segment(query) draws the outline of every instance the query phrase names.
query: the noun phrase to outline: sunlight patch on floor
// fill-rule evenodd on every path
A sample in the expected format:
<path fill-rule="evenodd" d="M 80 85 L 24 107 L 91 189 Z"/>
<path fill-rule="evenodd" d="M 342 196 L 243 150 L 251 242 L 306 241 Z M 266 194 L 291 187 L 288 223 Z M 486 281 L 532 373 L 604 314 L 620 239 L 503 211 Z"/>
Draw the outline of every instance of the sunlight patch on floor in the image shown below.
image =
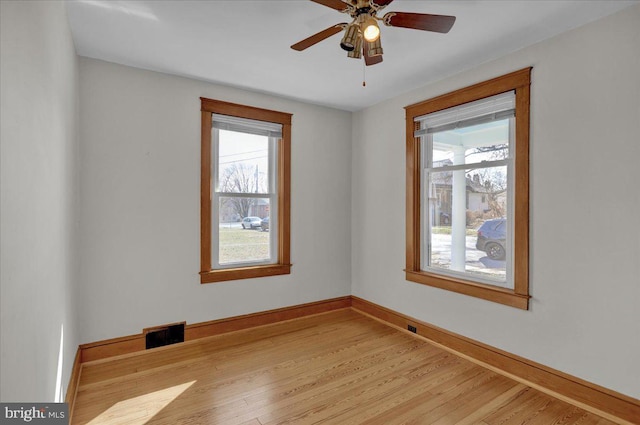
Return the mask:
<path fill-rule="evenodd" d="M 147 422 L 179 396 L 195 383 L 195 380 L 190 382 L 168 388 L 118 402 L 95 418 L 86 425 L 110 424 L 108 425 L 143 425 Z"/>

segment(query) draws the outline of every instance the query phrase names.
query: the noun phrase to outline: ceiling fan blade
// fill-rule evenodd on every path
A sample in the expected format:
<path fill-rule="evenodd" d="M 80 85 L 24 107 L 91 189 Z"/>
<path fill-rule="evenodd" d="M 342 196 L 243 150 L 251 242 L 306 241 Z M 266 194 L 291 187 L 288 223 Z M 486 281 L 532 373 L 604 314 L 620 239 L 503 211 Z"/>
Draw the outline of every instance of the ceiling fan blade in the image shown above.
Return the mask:
<path fill-rule="evenodd" d="M 380 7 L 380 8 L 385 7 L 389 4 L 395 0 L 373 0 L 373 4 L 374 3 Z"/>
<path fill-rule="evenodd" d="M 400 12 L 388 12 L 383 18 L 385 25 L 397 27 L 401 27 L 443 33 L 448 33 L 456 20 L 455 16 L 425 14 Z"/>
<path fill-rule="evenodd" d="M 347 24 L 345 23 L 340 23 L 328 28 L 313 35 L 291 46 L 291 48 L 298 51 L 302 51 L 323 40 L 342 31 Z"/>
<path fill-rule="evenodd" d="M 363 54 L 366 66 L 374 65 L 379 63 L 383 61 L 382 55 L 373 56 L 369 56 L 368 53 L 370 49 L 369 47 L 369 43 L 365 40 L 363 43 Z"/>
<path fill-rule="evenodd" d="M 346 12 L 349 10 L 349 6 L 344 2 L 340 0 L 310 0 L 312 1 L 319 4 L 326 6 L 339 11 L 342 12 Z"/>

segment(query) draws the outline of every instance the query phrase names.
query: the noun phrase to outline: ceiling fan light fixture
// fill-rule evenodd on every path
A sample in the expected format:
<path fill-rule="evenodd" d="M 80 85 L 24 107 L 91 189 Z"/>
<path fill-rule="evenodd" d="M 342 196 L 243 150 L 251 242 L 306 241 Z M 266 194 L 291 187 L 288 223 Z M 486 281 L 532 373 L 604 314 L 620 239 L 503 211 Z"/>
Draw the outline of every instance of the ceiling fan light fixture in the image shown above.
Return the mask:
<path fill-rule="evenodd" d="M 341 41 L 340 45 L 343 50 L 350 52 L 354 50 L 356 45 L 359 38 L 359 29 L 357 24 L 351 24 L 347 26 L 345 34 Z"/>
<path fill-rule="evenodd" d="M 347 56 L 350 58 L 360 59 L 362 56 L 362 37 L 360 34 L 357 38 L 355 45 L 353 50 L 348 52 Z"/>
<path fill-rule="evenodd" d="M 383 49 L 381 45 L 381 41 L 380 38 L 379 38 L 372 42 L 369 42 L 369 45 L 368 56 L 372 57 L 375 56 L 379 56 L 383 54 Z"/>
<path fill-rule="evenodd" d="M 369 17 L 362 26 L 363 30 L 363 33 L 365 40 L 371 43 L 379 39 L 380 35 L 380 29 L 374 17 Z"/>

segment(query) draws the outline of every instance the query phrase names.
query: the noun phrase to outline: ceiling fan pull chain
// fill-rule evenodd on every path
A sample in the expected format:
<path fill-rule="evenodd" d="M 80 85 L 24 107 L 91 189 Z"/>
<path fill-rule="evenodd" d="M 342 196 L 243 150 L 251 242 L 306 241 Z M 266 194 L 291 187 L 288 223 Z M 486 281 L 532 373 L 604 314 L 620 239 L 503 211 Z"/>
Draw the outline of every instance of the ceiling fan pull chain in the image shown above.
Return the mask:
<path fill-rule="evenodd" d="M 363 73 L 363 84 L 362 82 L 363 87 L 366 87 L 366 69 L 364 60 L 362 61 Z"/>

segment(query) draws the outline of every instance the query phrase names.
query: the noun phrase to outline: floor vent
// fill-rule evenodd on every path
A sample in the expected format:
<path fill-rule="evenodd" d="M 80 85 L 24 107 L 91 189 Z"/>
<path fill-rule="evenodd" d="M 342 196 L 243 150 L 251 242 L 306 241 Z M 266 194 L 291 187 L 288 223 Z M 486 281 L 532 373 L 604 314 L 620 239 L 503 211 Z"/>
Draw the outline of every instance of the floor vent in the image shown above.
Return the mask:
<path fill-rule="evenodd" d="M 145 335 L 146 345 L 146 349 L 156 348 L 177 343 L 184 342 L 184 336 L 185 322 L 177 323 L 144 329 L 143 332 Z"/>

